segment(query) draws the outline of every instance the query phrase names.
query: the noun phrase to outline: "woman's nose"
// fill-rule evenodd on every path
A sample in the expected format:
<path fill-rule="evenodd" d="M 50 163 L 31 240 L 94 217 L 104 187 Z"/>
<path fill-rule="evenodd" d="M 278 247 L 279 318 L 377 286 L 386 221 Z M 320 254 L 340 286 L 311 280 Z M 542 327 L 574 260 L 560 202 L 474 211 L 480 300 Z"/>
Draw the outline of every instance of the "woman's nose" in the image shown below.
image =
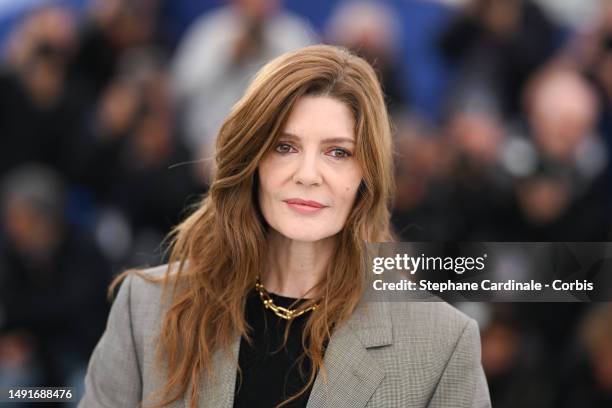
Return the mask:
<path fill-rule="evenodd" d="M 320 171 L 317 154 L 302 154 L 300 158 L 293 178 L 296 183 L 306 185 L 318 185 L 322 183 L 322 175 Z"/>

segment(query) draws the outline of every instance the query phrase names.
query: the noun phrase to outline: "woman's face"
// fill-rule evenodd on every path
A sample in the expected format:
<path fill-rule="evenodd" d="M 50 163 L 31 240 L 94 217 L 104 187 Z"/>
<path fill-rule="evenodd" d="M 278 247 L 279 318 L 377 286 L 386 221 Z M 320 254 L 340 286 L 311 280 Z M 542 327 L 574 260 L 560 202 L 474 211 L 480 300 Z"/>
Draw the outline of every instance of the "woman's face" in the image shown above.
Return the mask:
<path fill-rule="evenodd" d="M 361 169 L 355 157 L 355 122 L 350 110 L 345 104 L 333 98 L 325 96 L 308 96 L 300 99 L 294 107 L 278 142 L 264 157 L 259 166 L 259 203 L 264 217 L 271 227 L 289 239 L 311 242 L 318 241 L 336 234 L 342 229 L 353 205 L 362 176 Z"/>

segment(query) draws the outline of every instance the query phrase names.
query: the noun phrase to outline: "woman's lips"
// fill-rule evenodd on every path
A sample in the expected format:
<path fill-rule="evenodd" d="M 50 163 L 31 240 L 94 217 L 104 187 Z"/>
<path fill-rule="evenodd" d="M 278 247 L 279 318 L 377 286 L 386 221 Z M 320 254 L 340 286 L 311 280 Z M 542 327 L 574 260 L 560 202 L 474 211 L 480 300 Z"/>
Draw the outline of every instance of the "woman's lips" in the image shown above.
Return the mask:
<path fill-rule="evenodd" d="M 327 207 L 324 205 L 315 201 L 304 200 L 298 199 L 289 199 L 284 201 L 289 207 L 298 212 L 302 214 L 312 214 L 318 212 Z"/>

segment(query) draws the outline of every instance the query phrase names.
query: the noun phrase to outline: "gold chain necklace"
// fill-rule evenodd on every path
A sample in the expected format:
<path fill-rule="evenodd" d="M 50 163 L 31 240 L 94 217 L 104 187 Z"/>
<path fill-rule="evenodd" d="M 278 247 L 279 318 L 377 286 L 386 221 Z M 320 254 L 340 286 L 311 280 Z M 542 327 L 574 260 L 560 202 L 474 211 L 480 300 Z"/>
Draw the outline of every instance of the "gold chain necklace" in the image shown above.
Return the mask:
<path fill-rule="evenodd" d="M 256 282 L 255 287 L 258 292 L 261 299 L 265 307 L 266 308 L 271 310 L 278 316 L 286 320 L 290 320 L 310 311 L 315 310 L 318 306 L 318 302 L 309 307 L 305 309 L 300 311 L 296 311 L 296 309 L 290 309 L 279 306 L 274 303 L 269 294 L 262 284 L 260 282 L 259 277 Z"/>

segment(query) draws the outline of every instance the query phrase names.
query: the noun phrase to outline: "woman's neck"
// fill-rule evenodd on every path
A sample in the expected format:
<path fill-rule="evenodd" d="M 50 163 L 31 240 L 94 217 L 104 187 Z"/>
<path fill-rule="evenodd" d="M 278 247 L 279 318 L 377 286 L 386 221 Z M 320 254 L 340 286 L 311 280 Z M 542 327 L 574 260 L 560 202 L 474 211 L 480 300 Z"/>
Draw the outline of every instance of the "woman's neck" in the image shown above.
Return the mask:
<path fill-rule="evenodd" d="M 267 266 L 262 274 L 262 283 L 267 291 L 283 296 L 295 298 L 315 298 L 317 293 L 309 292 L 324 276 L 326 267 L 332 255 L 334 247 L 334 236 L 319 241 L 313 242 L 294 241 L 274 231 L 269 235 L 268 246 Z"/>

